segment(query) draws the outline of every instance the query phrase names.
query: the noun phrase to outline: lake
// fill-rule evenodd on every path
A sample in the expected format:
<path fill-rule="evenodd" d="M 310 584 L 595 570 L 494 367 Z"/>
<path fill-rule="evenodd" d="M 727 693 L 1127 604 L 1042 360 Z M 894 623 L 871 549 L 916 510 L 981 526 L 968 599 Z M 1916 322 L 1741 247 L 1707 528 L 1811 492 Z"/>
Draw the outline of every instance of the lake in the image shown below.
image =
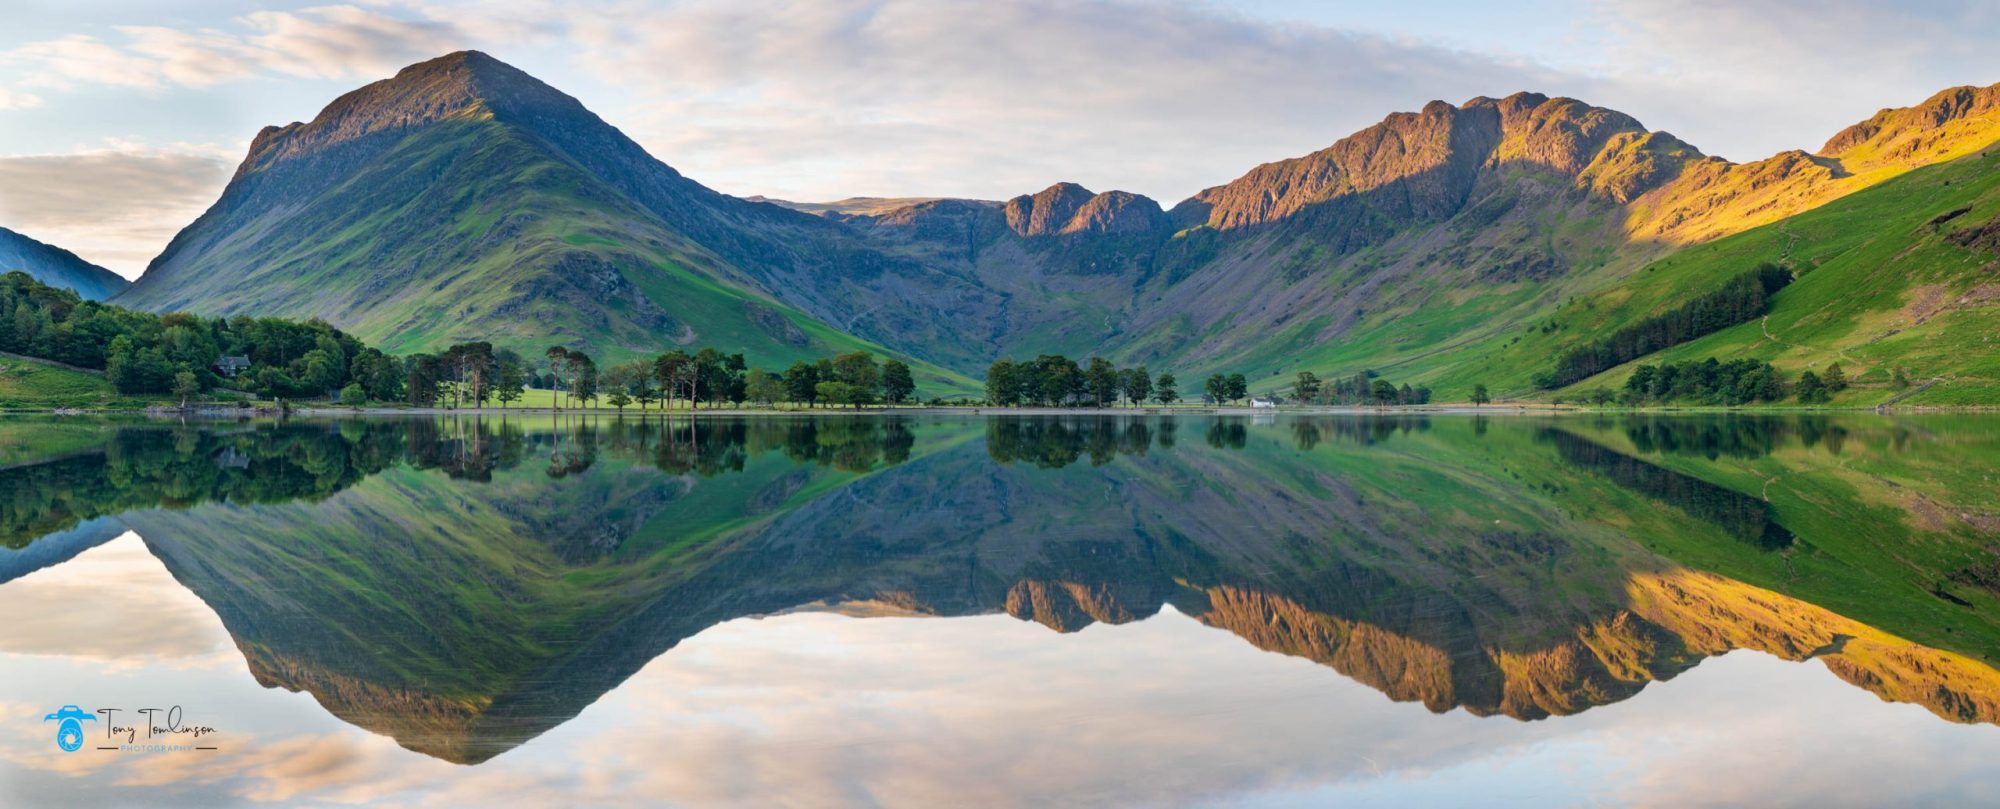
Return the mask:
<path fill-rule="evenodd" d="M 909 417 L 617 418 L 548 416 L 204 422 L 6 418 L 0 424 L 0 805 L 433 805 L 1008 806 L 1087 805 L 1962 805 L 2000 797 L 2000 417 L 1979 415 Z"/>

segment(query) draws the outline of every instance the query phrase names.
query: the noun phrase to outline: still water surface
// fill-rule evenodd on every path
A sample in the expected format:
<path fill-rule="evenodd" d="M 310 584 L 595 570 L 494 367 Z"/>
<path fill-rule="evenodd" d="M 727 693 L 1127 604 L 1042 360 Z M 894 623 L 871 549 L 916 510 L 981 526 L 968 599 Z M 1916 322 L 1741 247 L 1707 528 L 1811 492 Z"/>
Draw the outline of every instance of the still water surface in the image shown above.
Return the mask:
<path fill-rule="evenodd" d="M 179 423 L 15 419 L 0 424 L 0 805 L 1191 805 L 1962 804 L 2000 801 L 2000 417 L 1975 416 L 1384 417 L 556 419 L 550 417 Z M 81 750 L 60 750 L 50 714 L 72 704 L 89 714 Z M 141 708 L 178 706 L 180 733 L 147 738 Z"/>

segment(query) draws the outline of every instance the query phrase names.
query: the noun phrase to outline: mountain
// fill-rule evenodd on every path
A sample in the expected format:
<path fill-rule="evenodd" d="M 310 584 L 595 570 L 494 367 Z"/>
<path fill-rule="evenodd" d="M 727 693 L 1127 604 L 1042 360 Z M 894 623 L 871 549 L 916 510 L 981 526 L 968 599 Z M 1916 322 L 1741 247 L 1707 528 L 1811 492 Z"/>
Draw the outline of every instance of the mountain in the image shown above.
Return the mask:
<path fill-rule="evenodd" d="M 124 289 L 129 282 L 111 271 L 90 263 L 68 251 L 36 240 L 0 226 L 0 273 L 19 270 L 28 274 L 44 284 L 71 289 L 87 300 L 104 300 Z"/>
<path fill-rule="evenodd" d="M 1998 87 L 1950 89 L 1913 108 L 1886 110 L 1835 137 L 1817 153 L 1794 151 L 1744 165 L 1722 160 L 1621 113 L 1570 99 L 1523 93 L 1401 112 L 1310 155 L 1267 164 L 1173 206 L 1162 220 L 1150 199 L 1117 192 L 1100 196 L 1067 182 L 990 207 L 943 200 L 843 219 L 877 249 L 964 281 L 961 289 L 933 291 L 899 276 L 894 262 L 879 276 L 842 278 L 847 297 L 874 301 L 874 317 L 918 322 L 951 317 L 985 340 L 946 346 L 878 332 L 875 338 L 974 372 L 978 355 L 1094 354 L 1189 375 L 1241 371 L 1261 390 L 1281 388 L 1298 369 L 1345 376 L 1369 368 L 1461 396 L 1477 381 L 1516 396 L 1535 393 L 1528 381 L 1561 351 L 1700 295 L 1754 265 L 1738 260 L 1683 286 L 1649 283 L 1686 250 L 1760 228 L 1784 234 L 1791 219 L 1839 201 L 1879 216 L 1893 191 L 1880 186 L 1915 170 L 1983 175 L 1983 168 L 1946 166 L 1976 160 L 1999 135 Z M 1938 279 L 1975 319 L 1990 299 L 1969 265 Z M 1960 398 L 1984 396 L 1977 376 L 1956 372 L 1993 354 L 1984 349 L 1923 370 L 1949 376 Z M 1875 320 L 1906 305 L 1902 299 L 1870 295 L 1840 305 Z M 1879 221 L 1849 219 L 1847 235 L 1881 233 Z M 1900 273 L 1878 272 L 1853 283 L 1897 287 Z M 1590 314 L 1591 327 L 1573 329 L 1572 311 Z M 1964 342 L 1950 341 L 1931 356 L 1942 357 Z M 1091 218 L 1076 218 L 1097 197 Z"/>
<path fill-rule="evenodd" d="M 1590 335 L 1625 326 L 1707 291 L 1755 265 L 1742 263 L 1666 297 L 1653 281 L 1654 268 L 1692 246 L 1764 226 L 1782 231 L 1787 218 L 1871 189 L 1912 170 L 1957 160 L 1978 160 L 1981 149 L 2000 137 L 2000 120 L 1979 104 L 1923 105 L 1937 114 L 1882 113 L 1883 127 L 1838 138 L 1820 154 L 1789 153 L 1742 165 L 1707 156 L 1668 133 L 1647 130 L 1628 116 L 1571 101 L 1524 94 L 1398 115 L 1312 156 L 1267 165 L 1174 207 L 1180 241 L 1203 243 L 1196 265 L 1168 265 L 1139 290 L 1133 316 L 1110 341 L 1113 353 L 1134 361 L 1240 370 L 1272 387 L 1297 369 L 1349 374 L 1367 368 L 1458 392 L 1484 381 L 1518 394 L 1531 393 L 1528 379 L 1581 334 L 1561 331 L 1571 310 L 1603 311 L 1629 299 L 1653 305 L 1623 309 Z M 1877 312 L 1904 304 L 1871 299 Z M 1555 333 L 1536 331 L 1553 320 Z M 1880 226 L 1857 222 L 1863 233 Z"/>
<path fill-rule="evenodd" d="M 1279 389 L 1298 369 L 1343 376 L 1370 369 L 1461 397 L 1480 381 L 1507 395 L 1535 395 L 1529 380 L 1558 354 L 1713 290 L 1749 267 L 1732 239 L 1784 245 L 1762 257 L 1802 274 L 1874 234 L 1908 246 L 1901 217 L 1936 207 L 1890 188 L 1912 171 L 1960 182 L 1949 195 L 1973 215 L 1947 229 L 1991 218 L 1965 183 L 1988 176 L 1983 150 L 2000 137 L 2000 87 L 1950 89 L 1915 107 L 1886 110 L 1836 135 L 1817 152 L 1792 151 L 1737 165 L 1614 110 L 1528 92 L 1400 112 L 1311 154 L 1266 164 L 1169 207 L 1135 193 L 1059 183 L 1000 202 L 947 198 L 857 198 L 814 204 L 728 197 L 679 174 L 563 93 L 486 55 L 467 51 L 420 64 L 335 100 L 312 122 L 265 130 L 217 204 L 181 234 L 118 301 L 147 309 L 318 316 L 392 350 L 421 350 L 468 338 L 535 350 L 551 342 L 579 343 L 614 359 L 689 344 L 742 350 L 759 366 L 859 347 L 914 358 L 925 386 L 966 389 L 994 358 L 1054 352 L 1143 364 L 1188 378 L 1216 371 L 1244 372 L 1256 390 Z M 1834 276 L 1874 291 L 1838 302 L 1844 324 L 1895 320 L 1917 286 L 1974 320 L 1989 316 L 1993 297 L 1974 258 L 1989 240 L 1930 231 L 1939 252 L 1920 285 L 1882 267 L 1908 256 L 1887 252 L 1798 288 L 1834 291 Z M 1795 353 L 1768 344 L 1710 343 L 1725 358 L 1765 352 L 1793 373 L 1842 352 L 1879 368 L 1907 356 L 1914 375 L 1941 381 L 1914 401 L 1984 397 L 1985 343 L 1924 354 L 1905 333 L 1926 315 L 1903 313 L 1904 322 Z M 1878 216 L 1850 216 L 1828 242 L 1802 242 L 1805 218 L 1839 205 Z M 1681 255 L 1730 255 L 1689 270 Z M 1785 290 L 1775 300 L 1780 312 L 1807 295 Z"/>
<path fill-rule="evenodd" d="M 175 238 L 117 303 L 152 310 L 319 317 L 392 351 L 432 350 L 454 341 L 482 339 L 536 353 L 553 342 L 585 347 L 604 360 L 651 354 L 671 347 L 711 345 L 744 352 L 759 366 L 857 349 L 886 352 L 774 297 L 746 267 L 764 273 L 819 273 L 841 255 L 836 224 L 786 209 L 724 196 L 679 175 L 567 95 L 482 53 L 464 52 L 425 62 L 336 99 L 311 122 L 263 129 L 217 203 Z M 935 385 L 963 388 L 967 381 L 920 362 L 918 371 Z"/>

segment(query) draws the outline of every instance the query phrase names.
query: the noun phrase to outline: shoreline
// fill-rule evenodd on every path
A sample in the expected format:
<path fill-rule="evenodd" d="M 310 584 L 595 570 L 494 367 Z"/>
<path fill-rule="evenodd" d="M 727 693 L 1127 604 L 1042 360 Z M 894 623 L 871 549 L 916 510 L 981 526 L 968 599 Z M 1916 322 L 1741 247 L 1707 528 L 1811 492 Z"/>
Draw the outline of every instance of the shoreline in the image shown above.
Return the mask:
<path fill-rule="evenodd" d="M 1472 404 L 1447 403 L 1431 405 L 1376 407 L 1354 406 L 1282 406 L 1275 408 L 1200 405 L 1084 408 L 1026 407 L 872 407 L 857 409 L 821 408 L 776 409 L 772 408 L 661 409 L 569 408 L 475 408 L 355 407 L 320 405 L 291 407 L 289 415 L 317 418 L 422 416 L 531 417 L 579 416 L 609 418 L 654 419 L 658 418 L 843 416 L 850 417 L 909 416 L 1173 417 L 1178 416 L 1399 416 L 1422 415 L 1467 416 L 1479 415 L 1502 416 L 1790 414 L 1876 414 L 1880 415 L 2000 413 L 2000 406 L 1814 407 L 1681 407 L 1599 408 L 1543 403 Z M 274 406 L 242 407 L 204 405 L 187 408 L 101 409 L 66 408 L 0 411 L 0 416 L 22 416 L 194 418 L 208 420 L 229 420 L 278 417 L 280 413 Z"/>

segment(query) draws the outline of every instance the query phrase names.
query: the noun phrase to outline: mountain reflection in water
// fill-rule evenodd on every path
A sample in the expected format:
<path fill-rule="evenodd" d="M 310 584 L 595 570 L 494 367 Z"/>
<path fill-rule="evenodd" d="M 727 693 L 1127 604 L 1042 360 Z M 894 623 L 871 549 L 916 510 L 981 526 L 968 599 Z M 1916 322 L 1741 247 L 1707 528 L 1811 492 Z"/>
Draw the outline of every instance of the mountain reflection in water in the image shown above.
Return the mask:
<path fill-rule="evenodd" d="M 1617 702 L 1731 649 L 1753 649 L 1791 660 L 1817 658 L 1846 683 L 1956 722 L 2000 723 L 2000 508 L 1992 496 L 2000 423 L 1990 418 L 1728 417 L 1671 418 L 1281 417 L 1265 425 L 1231 418 L 801 416 L 761 418 L 366 419 L 177 425 L 23 421 L 0 422 L 0 583 L 49 568 L 129 529 L 223 624 L 260 685 L 310 693 L 332 715 L 441 760 L 476 765 L 563 724 L 653 660 L 705 629 L 737 618 L 816 609 L 855 615 L 1008 615 L 1062 632 L 1145 619 L 1166 607 L 1264 649 L 1313 661 L 1398 701 L 1532 721 Z"/>

